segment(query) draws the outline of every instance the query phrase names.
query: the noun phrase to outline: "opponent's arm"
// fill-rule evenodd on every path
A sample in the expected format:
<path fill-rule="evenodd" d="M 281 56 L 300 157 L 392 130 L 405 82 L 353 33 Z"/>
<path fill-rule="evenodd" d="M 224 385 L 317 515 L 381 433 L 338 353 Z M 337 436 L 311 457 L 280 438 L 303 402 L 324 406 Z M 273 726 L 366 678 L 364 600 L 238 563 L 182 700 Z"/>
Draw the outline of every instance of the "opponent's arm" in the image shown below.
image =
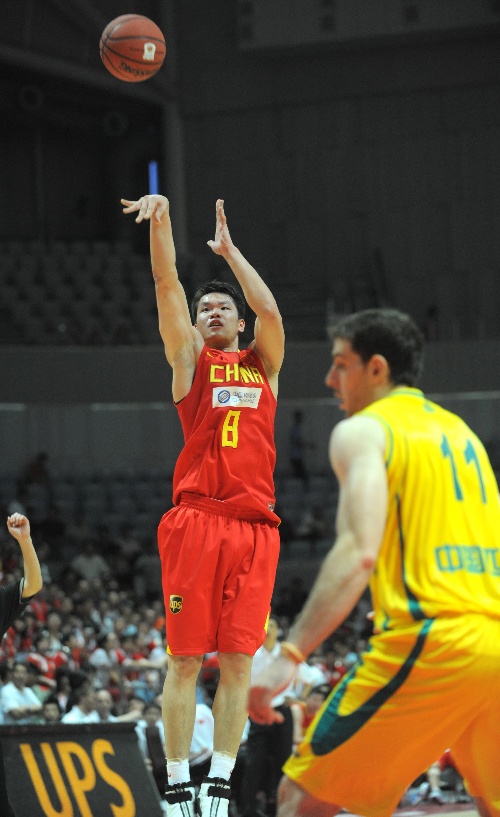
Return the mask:
<path fill-rule="evenodd" d="M 34 595 L 42 588 L 43 582 L 40 565 L 30 534 L 30 525 L 27 517 L 19 513 L 15 513 L 7 518 L 7 526 L 10 533 L 18 542 L 22 552 L 24 568 L 24 581 L 22 593 L 22 598 L 28 598 Z"/>
<path fill-rule="evenodd" d="M 338 424 L 332 432 L 329 449 L 331 463 L 340 483 L 339 505 L 337 515 L 337 534 L 335 543 L 325 560 L 306 604 L 290 633 L 289 640 L 296 645 L 303 654 L 307 655 L 343 622 L 358 601 L 366 587 L 375 564 L 383 536 L 386 518 L 388 491 L 384 458 L 385 435 L 381 426 L 373 418 L 353 417 Z"/>
<path fill-rule="evenodd" d="M 192 325 L 189 309 L 184 289 L 179 279 L 176 264 L 176 254 L 170 216 L 170 207 L 168 199 L 161 195 L 145 195 L 136 201 L 122 200 L 123 212 L 127 214 L 137 212 L 136 221 L 150 220 L 150 249 L 152 270 L 156 293 L 160 334 L 164 344 L 166 358 L 174 370 L 173 388 L 174 400 L 179 401 L 189 391 L 198 354 L 203 345 L 201 337 Z"/>
<path fill-rule="evenodd" d="M 270 377 L 278 373 L 282 365 L 284 354 L 284 332 L 282 320 L 276 301 L 271 291 L 258 273 L 235 246 L 232 241 L 228 228 L 224 208 L 224 201 L 219 199 L 216 203 L 216 223 L 215 240 L 207 242 L 213 251 L 224 258 L 230 267 L 242 289 L 247 303 L 256 315 L 254 348 L 262 360 Z"/>
<path fill-rule="evenodd" d="M 342 623 L 358 601 L 367 585 L 378 555 L 383 536 L 387 509 L 388 491 L 384 459 L 385 437 L 382 427 L 374 420 L 362 417 L 353 417 L 338 424 L 332 433 L 330 444 L 330 460 L 340 482 L 340 492 L 337 519 L 337 535 L 333 546 L 325 559 L 306 603 L 288 634 L 291 651 L 282 648 L 282 655 L 256 681 L 250 697 L 250 714 L 253 719 L 266 723 L 274 721 L 269 711 L 269 701 L 293 679 L 301 657 L 306 657 Z"/>

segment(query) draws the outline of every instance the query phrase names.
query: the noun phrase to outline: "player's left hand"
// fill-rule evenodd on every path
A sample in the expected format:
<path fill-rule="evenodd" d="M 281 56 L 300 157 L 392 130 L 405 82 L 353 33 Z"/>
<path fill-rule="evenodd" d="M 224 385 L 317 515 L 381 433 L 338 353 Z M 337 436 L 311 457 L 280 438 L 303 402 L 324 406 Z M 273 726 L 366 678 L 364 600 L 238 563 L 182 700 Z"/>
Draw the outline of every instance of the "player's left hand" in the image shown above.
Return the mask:
<path fill-rule="evenodd" d="M 216 254 L 224 256 L 223 255 L 234 246 L 230 235 L 224 210 L 224 200 L 218 199 L 216 203 L 216 227 L 214 240 L 209 240 L 207 243 Z"/>
<path fill-rule="evenodd" d="M 277 694 L 287 688 L 295 677 L 297 670 L 297 664 L 292 660 L 280 654 L 270 666 L 257 676 L 249 694 L 249 715 L 252 721 L 262 724 L 282 723 L 284 719 L 282 714 L 272 708 L 271 701 Z"/>

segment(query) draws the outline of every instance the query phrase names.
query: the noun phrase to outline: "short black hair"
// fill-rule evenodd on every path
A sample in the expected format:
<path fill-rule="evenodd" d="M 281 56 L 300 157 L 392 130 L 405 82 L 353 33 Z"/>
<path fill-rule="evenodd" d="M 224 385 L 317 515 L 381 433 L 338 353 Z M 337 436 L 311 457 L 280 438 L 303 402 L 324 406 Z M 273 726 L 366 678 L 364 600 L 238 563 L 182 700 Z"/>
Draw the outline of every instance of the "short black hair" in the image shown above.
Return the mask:
<path fill-rule="evenodd" d="M 241 291 L 229 283 L 214 279 L 206 283 L 198 288 L 193 297 L 191 303 L 191 316 L 193 323 L 196 323 L 198 306 L 199 302 L 203 296 L 212 293 L 223 293 L 229 296 L 233 301 L 236 307 L 239 319 L 244 319 L 246 312 L 246 303 Z"/>
<path fill-rule="evenodd" d="M 26 662 L 26 666 L 27 670 L 33 672 L 35 675 L 40 676 L 43 674 L 41 668 L 28 657 L 27 661 Z"/>
<path fill-rule="evenodd" d="M 56 704 L 59 710 L 60 714 L 62 714 L 62 709 L 58 699 L 55 694 L 50 693 L 42 702 L 42 706 L 45 707 L 46 704 Z"/>
<path fill-rule="evenodd" d="M 33 640 L 33 645 L 37 648 L 41 640 L 49 638 L 49 632 L 46 630 L 40 630 L 35 636 Z"/>
<path fill-rule="evenodd" d="M 396 309 L 379 308 L 365 310 L 354 313 L 342 319 L 333 327 L 332 334 L 334 339 L 339 338 L 349 341 L 354 352 L 359 355 L 364 363 L 368 362 L 374 354 L 379 354 L 385 358 L 389 366 L 391 382 L 396 385 L 414 386 L 421 374 L 423 363 L 424 335 L 410 316 Z"/>

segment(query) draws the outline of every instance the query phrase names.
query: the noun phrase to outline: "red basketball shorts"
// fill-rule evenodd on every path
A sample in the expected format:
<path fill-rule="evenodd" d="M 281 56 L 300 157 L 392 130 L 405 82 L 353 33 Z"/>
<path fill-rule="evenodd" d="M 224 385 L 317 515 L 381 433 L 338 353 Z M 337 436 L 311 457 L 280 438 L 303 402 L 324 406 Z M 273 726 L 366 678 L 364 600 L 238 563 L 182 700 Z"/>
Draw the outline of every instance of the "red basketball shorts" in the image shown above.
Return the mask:
<path fill-rule="evenodd" d="M 169 653 L 176 655 L 198 655 L 214 651 L 252 655 L 263 644 L 279 554 L 279 528 L 264 520 L 244 519 L 245 510 L 235 518 L 225 504 L 211 499 L 184 495 L 181 504 L 164 514 L 158 529 L 158 541 L 162 570 L 162 581 L 166 614 L 166 634 Z"/>

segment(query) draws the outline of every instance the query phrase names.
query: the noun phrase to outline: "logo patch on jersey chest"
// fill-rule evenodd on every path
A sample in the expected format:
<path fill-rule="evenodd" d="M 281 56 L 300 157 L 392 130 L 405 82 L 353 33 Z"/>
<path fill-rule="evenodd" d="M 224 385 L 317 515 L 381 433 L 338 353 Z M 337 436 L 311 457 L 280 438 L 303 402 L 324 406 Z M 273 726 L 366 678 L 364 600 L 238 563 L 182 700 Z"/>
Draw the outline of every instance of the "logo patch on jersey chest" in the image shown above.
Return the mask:
<path fill-rule="evenodd" d="M 239 408 L 248 408 L 257 409 L 263 389 L 259 387 L 225 387 L 214 387 L 212 395 L 212 406 L 217 407 L 236 406 Z"/>

